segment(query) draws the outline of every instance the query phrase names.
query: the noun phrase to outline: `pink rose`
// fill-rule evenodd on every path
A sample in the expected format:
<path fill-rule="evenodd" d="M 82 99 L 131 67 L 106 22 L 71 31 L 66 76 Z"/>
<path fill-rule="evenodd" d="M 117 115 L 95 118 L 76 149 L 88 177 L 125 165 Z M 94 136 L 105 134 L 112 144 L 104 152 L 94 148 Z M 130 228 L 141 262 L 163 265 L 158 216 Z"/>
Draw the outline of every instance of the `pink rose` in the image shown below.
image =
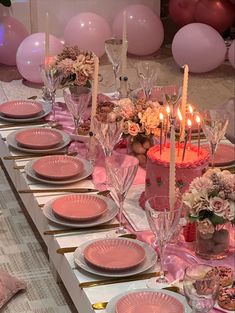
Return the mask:
<path fill-rule="evenodd" d="M 225 213 L 225 217 L 227 220 L 232 221 L 235 217 L 235 203 L 233 201 L 229 201 L 230 205 L 227 208 Z"/>
<path fill-rule="evenodd" d="M 138 124 L 133 122 L 129 122 L 128 125 L 128 131 L 131 136 L 135 136 L 139 133 L 140 129 L 139 125 Z"/>
<path fill-rule="evenodd" d="M 230 205 L 228 200 L 225 200 L 218 197 L 215 197 L 210 199 L 210 205 L 211 211 L 213 211 L 216 215 L 221 217 L 225 217 L 225 214 L 227 209 Z"/>
<path fill-rule="evenodd" d="M 209 219 L 206 218 L 206 219 L 197 222 L 197 229 L 200 233 L 200 234 L 205 236 L 206 234 L 206 238 L 211 238 L 213 233 L 214 233 L 215 229 L 212 223 Z"/>

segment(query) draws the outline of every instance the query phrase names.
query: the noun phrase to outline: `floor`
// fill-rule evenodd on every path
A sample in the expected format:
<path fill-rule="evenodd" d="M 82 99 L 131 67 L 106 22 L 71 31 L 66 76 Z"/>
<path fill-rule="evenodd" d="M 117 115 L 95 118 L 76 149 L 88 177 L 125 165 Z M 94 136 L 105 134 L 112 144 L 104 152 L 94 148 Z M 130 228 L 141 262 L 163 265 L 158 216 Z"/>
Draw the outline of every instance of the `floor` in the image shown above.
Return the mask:
<path fill-rule="evenodd" d="M 2 170 L 0 168 L 0 209 L 3 213 L 0 217 L 0 268 L 4 269 L 16 276 L 25 280 L 28 286 L 26 292 L 17 295 L 1 312 L 4 313 L 69 313 L 74 311 L 73 307 L 67 304 L 66 299 L 70 302 L 67 298 L 65 290 L 57 285 L 50 271 L 48 260 L 42 249 L 12 192 Z M 234 70 L 227 61 L 217 69 L 209 73 L 205 74 L 190 75 L 189 86 L 189 96 L 190 102 L 194 103 L 200 109 L 220 105 L 235 95 L 234 74 Z M 40 87 L 30 84 L 30 89 L 27 83 L 22 80 L 15 67 L 8 67 L 0 65 L 0 103 L 10 99 L 25 99 L 33 95 L 41 96 L 41 92 Z M 153 62 L 158 62 L 161 70 L 158 81 L 158 85 L 168 85 L 177 83 L 182 84 L 182 73 L 170 55 L 170 49 L 166 47 L 158 53 L 148 58 Z M 111 91 L 113 88 L 112 69 L 106 57 L 102 57 L 100 71 L 102 79 L 98 89 L 103 92 Z M 135 65 L 141 58 L 129 57 L 128 62 L 128 69 L 129 85 L 130 89 L 137 89 L 139 85 L 136 74 Z"/>

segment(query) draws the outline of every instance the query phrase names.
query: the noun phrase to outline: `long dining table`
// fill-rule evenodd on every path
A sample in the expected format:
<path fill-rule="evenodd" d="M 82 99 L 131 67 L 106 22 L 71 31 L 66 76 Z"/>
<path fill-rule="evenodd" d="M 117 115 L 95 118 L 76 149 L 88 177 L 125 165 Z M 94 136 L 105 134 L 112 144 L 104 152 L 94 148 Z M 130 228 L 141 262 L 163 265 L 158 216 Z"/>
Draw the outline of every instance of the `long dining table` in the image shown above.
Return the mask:
<path fill-rule="evenodd" d="M 82 283 L 99 281 L 103 278 L 78 269 L 74 261 L 73 252 L 69 252 L 62 255 L 57 252 L 58 249 L 68 247 L 77 247 L 90 240 L 101 238 L 105 238 L 110 229 L 103 229 L 99 231 L 90 229 L 85 229 L 82 231 L 75 230 L 71 232 L 67 232 L 56 234 L 50 234 L 50 232 L 56 229 L 61 230 L 66 227 L 54 224 L 47 219 L 43 213 L 43 205 L 55 198 L 69 193 L 71 188 L 78 190 L 82 188 L 96 189 L 90 177 L 78 182 L 64 186 L 51 186 L 31 180 L 26 174 L 23 167 L 31 160 L 38 156 L 27 157 L 18 159 L 13 156 L 22 155 L 22 151 L 13 150 L 9 146 L 6 139 L 9 134 L 17 130 L 24 129 L 32 127 L 32 125 L 20 125 L 15 124 L 11 126 L 8 125 L 4 127 L 4 123 L 0 121 L 0 154 L 2 165 L 7 175 L 12 183 L 13 190 L 22 203 L 30 217 L 46 246 L 52 270 L 56 279 L 62 281 L 79 313 L 91 313 L 98 312 L 92 308 L 92 304 L 99 302 L 107 302 L 114 297 L 122 293 L 135 289 L 139 289 L 146 288 L 146 279 L 137 280 L 122 282 L 86 287 L 81 286 Z M 45 121 L 45 123 L 34 124 L 33 127 L 47 127 L 49 122 Z M 156 272 L 158 269 L 157 264 L 147 272 Z M 116 224 L 117 220 L 115 218 L 108 224 Z M 227 263 L 232 264 L 232 253 Z M 106 311 L 99 310 L 100 313 Z M 144 214 L 142 209 L 141 214 Z M 56 190 L 50 191 L 55 188 Z"/>

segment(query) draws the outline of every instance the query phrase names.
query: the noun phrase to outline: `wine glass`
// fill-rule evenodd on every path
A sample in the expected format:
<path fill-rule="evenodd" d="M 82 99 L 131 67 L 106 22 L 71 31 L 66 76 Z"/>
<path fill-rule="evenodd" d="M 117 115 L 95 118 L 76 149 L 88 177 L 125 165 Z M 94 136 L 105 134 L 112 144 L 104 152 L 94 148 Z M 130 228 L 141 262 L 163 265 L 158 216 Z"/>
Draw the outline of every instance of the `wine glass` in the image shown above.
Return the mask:
<path fill-rule="evenodd" d="M 157 79 L 159 75 L 160 70 L 159 68 L 159 64 L 155 62 L 143 61 L 138 63 L 137 64 L 137 73 L 139 80 L 141 86 L 143 90 L 145 98 L 148 99 L 150 98 L 152 88 L 153 88 L 156 83 Z"/>
<path fill-rule="evenodd" d="M 227 113 L 222 110 L 207 110 L 203 112 L 202 117 L 203 118 L 202 123 L 202 127 L 204 134 L 209 142 L 210 143 L 211 157 L 211 163 L 212 169 L 214 166 L 214 159 L 217 148 L 220 141 L 223 137 L 225 134 L 228 124 L 229 118 Z"/>
<path fill-rule="evenodd" d="M 120 95 L 119 90 L 118 92 L 118 87 L 117 83 L 118 79 L 118 73 L 120 66 L 121 62 L 122 46 L 122 40 L 120 39 L 113 38 L 105 41 L 105 50 L 109 60 L 111 62 L 114 74 L 115 80 L 115 90 L 114 94 L 112 98 L 119 99 Z"/>
<path fill-rule="evenodd" d="M 51 121 L 54 123 L 56 123 L 55 107 L 55 101 L 56 91 L 63 77 L 63 73 L 60 70 L 42 65 L 40 67 L 40 71 L 43 82 L 50 96 L 50 98 L 52 105 L 53 120 Z"/>
<path fill-rule="evenodd" d="M 219 274 L 218 269 L 208 265 L 202 264 L 197 264 L 186 268 L 183 283 L 184 291 L 187 301 L 189 305 L 192 309 L 192 313 L 206 313 L 210 311 L 213 307 L 219 291 Z"/>
<path fill-rule="evenodd" d="M 180 195 L 175 196 L 175 202 L 173 208 L 170 209 L 170 200 L 169 196 L 156 196 L 149 198 L 146 202 L 145 208 L 148 221 L 150 228 L 155 235 L 155 239 L 154 246 L 158 246 L 158 249 L 160 261 L 160 276 L 156 279 L 150 279 L 147 284 L 149 288 L 156 287 L 158 283 L 168 283 L 168 281 L 164 274 L 163 265 L 164 252 L 166 247 L 170 241 L 175 231 L 178 226 L 181 215 L 182 203 Z"/>
<path fill-rule="evenodd" d="M 91 94 L 92 96 L 91 90 L 90 88 L 82 86 L 71 86 L 66 88 L 65 88 L 63 92 L 65 102 L 68 108 L 68 109 L 72 116 L 74 120 L 75 130 L 75 134 L 78 134 L 78 130 L 82 119 L 83 119 L 85 113 L 91 100 Z"/>
<path fill-rule="evenodd" d="M 95 115 L 93 118 L 93 124 L 94 134 L 97 139 L 100 143 L 103 149 L 104 153 L 106 157 L 111 155 L 115 146 L 121 138 L 123 130 L 123 118 L 118 116 L 118 117 L 112 113 L 102 113 Z"/>
<path fill-rule="evenodd" d="M 123 223 L 123 209 L 124 201 L 128 191 L 132 184 L 137 172 L 139 163 L 138 159 L 132 156 L 118 153 L 114 153 L 114 154 L 106 158 L 106 164 L 107 174 L 110 180 L 111 184 L 111 193 L 119 206 L 119 211 L 118 215 L 119 223 L 119 228 L 114 232 L 119 235 L 127 233 Z"/>

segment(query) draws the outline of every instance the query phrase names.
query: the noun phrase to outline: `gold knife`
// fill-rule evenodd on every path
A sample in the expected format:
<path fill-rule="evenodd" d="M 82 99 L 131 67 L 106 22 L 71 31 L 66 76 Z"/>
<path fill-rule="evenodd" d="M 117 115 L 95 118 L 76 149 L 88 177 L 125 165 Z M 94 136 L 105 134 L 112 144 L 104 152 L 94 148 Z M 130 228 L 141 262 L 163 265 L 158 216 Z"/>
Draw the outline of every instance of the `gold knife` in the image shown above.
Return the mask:
<path fill-rule="evenodd" d="M 27 193 L 40 193 L 57 192 L 62 192 L 79 193 L 83 193 L 98 192 L 98 190 L 89 188 L 61 188 L 57 187 L 59 188 L 42 189 L 24 189 L 18 190 L 18 193 L 22 194 Z"/>
<path fill-rule="evenodd" d="M 116 228 L 120 225 L 118 224 L 108 224 L 106 225 L 100 225 L 92 227 L 82 228 L 70 228 L 58 230 L 59 229 L 53 230 L 48 230 L 44 231 L 43 235 L 55 235 L 60 234 L 77 232 L 92 231 L 106 230 Z M 60 254 L 62 254 L 75 251 L 77 247 L 64 247 L 66 248 L 61 248 L 57 249 L 57 253 Z"/>
<path fill-rule="evenodd" d="M 151 273 L 144 273 L 138 274 L 131 276 L 125 277 L 111 278 L 100 280 L 95 281 L 85 282 L 79 284 L 80 288 L 85 288 L 111 284 L 128 282 L 132 281 L 149 279 L 153 277 L 161 276 L 159 272 L 153 272 Z"/>
<path fill-rule="evenodd" d="M 3 157 L 4 160 L 12 160 L 23 159 L 32 158 L 36 158 L 44 156 L 57 155 L 62 155 L 67 154 L 65 155 L 74 156 L 78 154 L 75 152 L 70 152 L 66 153 L 66 151 L 58 151 L 60 152 L 51 153 L 53 152 L 49 153 L 35 154 L 17 155 L 7 156 Z"/>
<path fill-rule="evenodd" d="M 33 126 L 45 124 L 49 123 L 48 122 L 44 120 L 38 120 L 34 122 L 20 123 L 10 123 L 2 124 L 0 125 L 0 129 L 7 128 L 19 127 L 30 126 L 32 125 Z"/>

